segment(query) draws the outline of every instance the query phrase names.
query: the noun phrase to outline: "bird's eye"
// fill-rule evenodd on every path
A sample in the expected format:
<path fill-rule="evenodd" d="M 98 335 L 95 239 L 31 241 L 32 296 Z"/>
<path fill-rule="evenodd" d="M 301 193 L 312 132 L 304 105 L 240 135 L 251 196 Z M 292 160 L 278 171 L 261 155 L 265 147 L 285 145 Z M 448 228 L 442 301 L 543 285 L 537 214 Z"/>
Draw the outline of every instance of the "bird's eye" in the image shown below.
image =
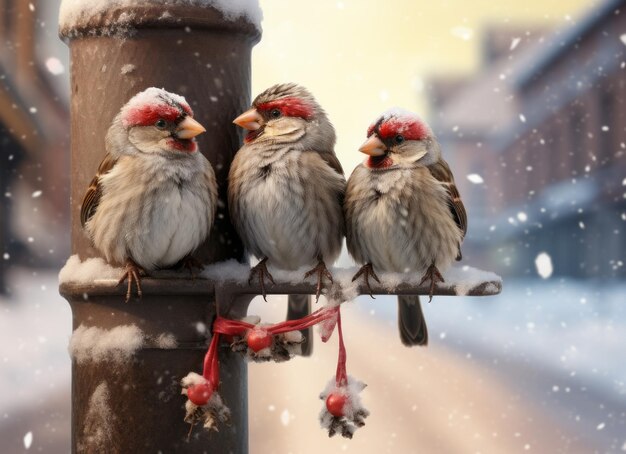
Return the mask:
<path fill-rule="evenodd" d="M 272 109 L 270 112 L 270 117 L 273 118 L 279 118 L 282 114 L 280 110 L 278 109 Z"/>
<path fill-rule="evenodd" d="M 405 140 L 405 138 L 401 135 L 399 134 L 394 137 L 394 141 L 396 144 L 400 144 L 404 142 Z"/>
<path fill-rule="evenodd" d="M 160 119 L 155 122 L 155 126 L 159 129 L 163 129 L 167 126 L 167 122 L 163 119 Z"/>

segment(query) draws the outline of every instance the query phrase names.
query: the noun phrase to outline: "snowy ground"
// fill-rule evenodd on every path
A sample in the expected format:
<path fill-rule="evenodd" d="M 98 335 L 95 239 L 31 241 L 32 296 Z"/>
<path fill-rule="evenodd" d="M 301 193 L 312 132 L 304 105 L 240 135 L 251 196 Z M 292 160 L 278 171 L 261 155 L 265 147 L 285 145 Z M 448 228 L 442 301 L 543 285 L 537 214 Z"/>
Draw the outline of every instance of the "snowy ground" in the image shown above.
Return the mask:
<path fill-rule="evenodd" d="M 586 441 L 603 452 L 626 452 L 626 362 L 622 361 L 626 340 L 626 310 L 623 306 L 626 283 L 583 283 L 552 278 L 547 280 L 505 280 L 503 295 L 486 298 L 454 297 L 436 297 L 431 304 L 424 303 L 426 316 L 429 323 L 432 349 L 426 351 L 453 358 L 460 370 L 481 369 L 487 374 L 494 374 L 510 395 L 535 402 L 539 409 L 573 432 L 586 434 Z M 53 421 L 47 415 L 41 430 L 25 414 L 35 415 L 38 407 L 65 399 L 69 394 L 70 363 L 66 348 L 72 326 L 69 305 L 57 294 L 57 282 L 55 273 L 32 274 L 22 269 L 13 274 L 14 299 L 0 298 L 0 435 L 10 433 L 21 440 L 32 430 L 32 446 L 55 431 L 66 430 L 67 422 Z M 363 297 L 346 309 L 346 320 L 353 313 L 356 317 L 380 327 L 390 334 L 392 344 L 399 344 L 395 330 L 396 304 L 391 297 L 379 297 L 375 300 Z M 255 303 L 251 312 L 262 310 L 260 303 Z M 400 348 L 392 355 L 405 355 Z M 256 404 L 251 394 L 251 409 Z"/>
<path fill-rule="evenodd" d="M 58 293 L 57 274 L 49 272 L 39 273 L 21 270 L 10 275 L 10 280 L 13 294 L 13 298 L 0 297 L 0 360 L 2 367 L 0 374 L 0 416 L 12 412 L 15 408 L 39 404 L 50 395 L 67 391 L 70 363 L 67 346 L 71 332 L 71 313 L 69 305 Z"/>
<path fill-rule="evenodd" d="M 431 304 L 423 304 L 433 343 L 442 344 L 469 354 L 473 351 L 502 356 L 534 364 L 561 374 L 577 376 L 591 387 L 599 389 L 616 399 L 626 401 L 626 363 L 623 359 L 626 342 L 626 283 L 591 283 L 554 278 L 547 280 L 505 280 L 502 294 L 494 297 L 481 298 L 463 297 L 435 297 Z M 358 307 L 377 317 L 395 321 L 395 305 L 391 297 L 377 297 L 376 302 L 361 296 Z"/>

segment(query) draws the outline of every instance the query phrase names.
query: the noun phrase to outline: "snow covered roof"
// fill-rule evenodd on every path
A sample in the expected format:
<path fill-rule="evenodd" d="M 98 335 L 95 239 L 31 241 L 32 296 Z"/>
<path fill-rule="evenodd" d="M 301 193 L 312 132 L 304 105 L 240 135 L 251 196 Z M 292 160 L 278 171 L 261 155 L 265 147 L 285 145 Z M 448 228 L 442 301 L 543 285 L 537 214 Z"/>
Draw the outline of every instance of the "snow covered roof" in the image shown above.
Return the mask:
<path fill-rule="evenodd" d="M 107 35 L 119 35 L 130 31 L 136 26 L 156 19 L 160 22 L 168 23 L 177 22 L 184 18 L 186 22 L 194 19 L 189 17 L 188 9 L 186 15 L 178 14 L 188 7 L 219 11 L 227 21 L 233 21 L 242 20 L 251 24 L 259 31 L 261 30 L 262 12 L 258 0 L 63 0 L 60 7 L 59 18 L 59 24 L 60 34 L 65 37 L 72 37 L 77 35 L 101 33 Z"/>
<path fill-rule="evenodd" d="M 620 6 L 623 5 L 623 0 L 607 0 L 598 7 L 594 7 L 587 13 L 582 15 L 580 21 L 573 26 L 569 27 L 564 30 L 557 30 L 552 40 L 553 45 L 547 46 L 541 51 L 537 52 L 534 59 L 526 66 L 521 69 L 515 80 L 515 83 L 519 89 L 530 83 L 533 77 L 540 72 L 563 53 L 570 49 L 573 44 L 584 36 L 607 16 L 619 12 Z"/>
<path fill-rule="evenodd" d="M 513 81 L 515 74 L 531 64 L 536 55 L 537 51 L 545 45 L 543 37 L 524 36 L 521 40 L 526 42 L 524 46 L 518 46 L 513 40 L 509 57 L 502 60 L 488 67 L 481 73 L 473 77 L 466 87 L 460 89 L 455 94 L 441 109 L 442 115 L 438 120 L 437 129 L 439 133 L 452 131 L 456 126 L 465 133 L 481 133 L 492 134 L 498 132 L 493 129 L 504 126 L 515 117 L 519 111 L 519 101 L 514 94 Z"/>

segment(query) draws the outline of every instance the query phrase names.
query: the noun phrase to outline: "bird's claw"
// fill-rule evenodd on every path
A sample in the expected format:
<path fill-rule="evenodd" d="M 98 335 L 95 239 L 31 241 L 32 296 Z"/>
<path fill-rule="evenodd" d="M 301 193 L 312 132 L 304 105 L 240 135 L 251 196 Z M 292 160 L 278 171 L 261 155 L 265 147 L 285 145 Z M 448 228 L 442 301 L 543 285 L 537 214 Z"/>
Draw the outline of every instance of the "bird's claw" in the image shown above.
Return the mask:
<path fill-rule="evenodd" d="M 189 255 L 182 260 L 182 267 L 190 272 L 190 275 L 192 280 L 196 278 L 196 274 L 194 272 L 194 267 L 200 270 L 204 269 L 204 264 L 193 256 Z"/>
<path fill-rule="evenodd" d="M 366 263 L 368 264 L 363 265 L 355 275 L 352 279 L 352 282 L 356 281 L 362 274 L 364 277 L 365 285 L 371 298 L 374 299 L 376 298 L 373 295 L 369 280 L 370 275 L 376 282 L 380 283 L 380 280 L 374 271 L 373 267 L 371 263 Z"/>
<path fill-rule="evenodd" d="M 430 278 L 429 297 L 429 303 L 431 302 L 433 297 L 435 286 L 437 282 L 445 282 L 443 277 L 437 268 L 433 263 L 428 268 L 421 280 L 419 284 L 420 286 L 426 281 Z"/>
<path fill-rule="evenodd" d="M 258 275 L 259 284 L 261 289 L 263 299 L 267 302 L 265 286 L 264 280 L 266 276 L 272 284 L 275 284 L 273 277 L 267 268 L 266 261 L 267 263 L 268 257 L 262 259 L 259 263 L 250 270 L 250 274 L 249 276 L 248 283 L 250 286 L 255 275 Z"/>
<path fill-rule="evenodd" d="M 332 275 L 327 268 L 323 260 L 321 258 L 315 267 L 305 273 L 304 278 L 306 279 L 313 275 L 313 274 L 317 274 L 316 299 L 316 303 L 317 303 L 321 294 L 322 285 L 324 275 L 333 285 L 334 281 Z"/>
<path fill-rule="evenodd" d="M 145 275 L 145 271 L 135 263 L 131 260 L 128 260 L 124 268 L 124 272 L 119 280 L 117 285 L 121 284 L 125 281 L 127 281 L 127 291 L 125 299 L 125 302 L 128 303 L 131 297 L 132 293 L 132 282 L 134 281 L 136 285 L 137 289 L 137 297 L 140 298 L 142 297 L 142 290 L 140 282 L 141 275 Z"/>

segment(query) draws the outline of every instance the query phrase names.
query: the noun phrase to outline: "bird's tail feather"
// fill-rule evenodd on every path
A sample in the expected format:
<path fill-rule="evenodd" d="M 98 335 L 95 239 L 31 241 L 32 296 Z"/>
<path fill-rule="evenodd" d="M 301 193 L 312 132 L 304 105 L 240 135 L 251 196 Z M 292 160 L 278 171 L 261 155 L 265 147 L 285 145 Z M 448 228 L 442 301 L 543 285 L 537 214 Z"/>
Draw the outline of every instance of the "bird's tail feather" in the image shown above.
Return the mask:
<path fill-rule="evenodd" d="M 398 297 L 398 323 L 401 340 L 404 345 L 409 346 L 426 346 L 428 343 L 428 334 L 426 322 L 421 307 L 419 296 L 415 295 L 402 295 Z"/>
<path fill-rule="evenodd" d="M 288 295 L 288 305 L 287 320 L 293 320 L 302 318 L 310 314 L 311 308 L 311 297 L 308 295 Z M 302 356 L 308 356 L 312 353 L 313 341 L 312 328 L 308 328 L 300 331 L 304 337 L 304 342 L 302 345 Z"/>

